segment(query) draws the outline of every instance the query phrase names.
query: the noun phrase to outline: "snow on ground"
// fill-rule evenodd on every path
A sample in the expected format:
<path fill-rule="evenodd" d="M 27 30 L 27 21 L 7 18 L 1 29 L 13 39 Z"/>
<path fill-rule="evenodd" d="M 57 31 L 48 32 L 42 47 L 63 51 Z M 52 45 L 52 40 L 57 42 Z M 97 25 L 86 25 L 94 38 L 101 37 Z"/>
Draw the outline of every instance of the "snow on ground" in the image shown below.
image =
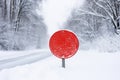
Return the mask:
<path fill-rule="evenodd" d="M 79 51 L 76 55 L 71 58 L 66 60 L 66 68 L 61 68 L 61 59 L 56 58 L 55 56 L 51 56 L 45 59 L 38 61 L 34 63 L 28 64 L 22 66 L 18 66 L 13 68 L 8 69 L 4 69 L 0 71 L 0 80 L 120 80 L 120 54 L 116 52 L 117 53 L 102 53 L 95 51 Z"/>
<path fill-rule="evenodd" d="M 46 52 L 48 52 L 48 49 L 43 49 L 39 50 L 33 50 L 19 51 L 0 51 L 0 60 L 11 58 L 14 58 L 27 55 L 32 54 Z"/>
<path fill-rule="evenodd" d="M 49 57 L 51 55 L 49 50 L 47 49 L 43 49 L 39 50 L 35 50 L 23 51 L 0 51 L 0 71 L 2 69 L 9 68 L 21 65 L 26 65 L 24 64 L 32 63 L 45 58 Z"/>

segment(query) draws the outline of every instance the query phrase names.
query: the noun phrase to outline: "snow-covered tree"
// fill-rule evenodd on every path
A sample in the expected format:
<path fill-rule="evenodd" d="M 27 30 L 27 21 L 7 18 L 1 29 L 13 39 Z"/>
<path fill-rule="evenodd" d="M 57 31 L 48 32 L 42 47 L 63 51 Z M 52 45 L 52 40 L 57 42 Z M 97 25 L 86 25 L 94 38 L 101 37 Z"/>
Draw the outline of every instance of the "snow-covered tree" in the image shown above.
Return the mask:
<path fill-rule="evenodd" d="M 65 24 L 65 28 L 69 29 L 75 32 L 78 36 L 81 43 L 81 47 L 84 46 L 86 47 L 84 48 L 90 47 L 95 44 L 95 46 L 98 45 L 100 38 L 102 40 L 103 37 L 105 37 L 104 40 L 109 40 L 106 38 L 112 39 L 109 37 L 114 37 L 114 39 L 109 41 L 110 42 L 112 43 L 110 44 L 116 44 L 116 43 L 118 44 L 119 42 L 118 38 L 116 37 L 115 39 L 116 34 L 120 34 L 119 33 L 120 25 L 120 1 L 118 0 L 86 0 L 83 6 L 83 7 L 78 8 L 73 10 L 72 14 L 71 16 Z M 120 48 L 116 46 L 116 49 Z M 118 42 L 114 42 L 114 41 L 118 41 Z M 104 41 L 103 44 L 105 44 Z M 118 36 L 120 35 L 116 35 Z M 97 43 L 96 41 L 97 39 Z"/>
<path fill-rule="evenodd" d="M 86 3 L 85 9 L 86 8 L 85 10 L 79 9 L 78 8 L 78 12 L 82 13 L 82 15 L 87 14 L 98 17 L 104 19 L 104 21 L 105 21 L 109 24 L 111 25 L 108 25 L 114 28 L 114 31 L 117 35 L 118 33 L 119 28 L 120 30 L 120 24 L 119 26 L 120 22 L 120 1 L 118 0 L 87 0 Z M 112 22 L 112 26 L 111 24 Z"/>
<path fill-rule="evenodd" d="M 106 34 L 113 35 L 115 32 L 115 34 L 119 34 L 118 30 L 120 29 L 120 10 L 119 5 L 120 7 L 120 1 L 118 0 L 86 0 L 83 6 L 83 7 L 78 8 L 73 10 L 72 14 L 71 16 L 65 24 L 65 28 L 69 29 L 73 31 L 78 35 L 79 39 L 82 44 L 83 45 L 87 43 L 87 42 L 90 43 L 94 42 L 96 38 L 97 38 Z"/>
<path fill-rule="evenodd" d="M 39 16 L 38 14 L 35 10 L 39 8 L 40 2 L 42 0 L 34 0 L 36 1 L 32 0 L 0 0 L 0 19 L 1 17 L 0 22 L 1 20 L 0 24 L 0 28 L 1 26 L 0 31 L 3 33 L 0 36 L 0 38 L 4 37 L 4 39 L 0 40 L 0 43 L 1 49 L 10 50 L 23 50 L 31 47 L 34 48 L 40 48 L 43 46 L 39 46 L 46 40 L 43 41 L 43 38 L 44 40 L 47 32 L 46 31 L 46 27 L 44 23 L 43 24 L 43 19 L 40 14 Z M 4 28 L 4 32 L 3 30 L 2 28 Z M 4 46 L 5 48 L 2 47 Z"/>

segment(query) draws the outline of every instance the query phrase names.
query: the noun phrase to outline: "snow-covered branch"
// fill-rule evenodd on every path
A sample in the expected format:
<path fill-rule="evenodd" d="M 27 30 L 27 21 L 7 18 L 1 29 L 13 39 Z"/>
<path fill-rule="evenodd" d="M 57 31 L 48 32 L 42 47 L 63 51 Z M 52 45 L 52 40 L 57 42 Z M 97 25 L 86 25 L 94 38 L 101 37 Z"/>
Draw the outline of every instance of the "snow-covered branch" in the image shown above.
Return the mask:
<path fill-rule="evenodd" d="M 109 17 L 105 16 L 95 12 L 85 11 L 87 10 L 78 9 L 78 11 L 82 12 L 78 15 L 83 15 L 87 14 L 99 17 L 106 19 L 109 19 Z"/>
<path fill-rule="evenodd" d="M 107 9 L 103 6 L 94 0 L 93 0 L 95 4 L 104 10 L 108 15 L 112 20 L 113 18 L 113 17 Z"/>

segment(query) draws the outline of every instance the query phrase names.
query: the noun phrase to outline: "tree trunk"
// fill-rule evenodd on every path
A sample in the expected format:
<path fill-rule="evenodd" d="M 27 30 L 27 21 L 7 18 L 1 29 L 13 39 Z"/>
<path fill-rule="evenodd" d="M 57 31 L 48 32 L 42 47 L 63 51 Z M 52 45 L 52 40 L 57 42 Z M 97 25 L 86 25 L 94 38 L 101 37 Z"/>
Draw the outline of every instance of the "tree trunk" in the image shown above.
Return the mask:
<path fill-rule="evenodd" d="M 10 21 L 12 24 L 15 18 L 15 0 L 11 0 L 10 3 Z"/>
<path fill-rule="evenodd" d="M 3 15 L 5 22 L 7 18 L 7 2 L 8 1 L 4 0 L 4 15 Z"/>

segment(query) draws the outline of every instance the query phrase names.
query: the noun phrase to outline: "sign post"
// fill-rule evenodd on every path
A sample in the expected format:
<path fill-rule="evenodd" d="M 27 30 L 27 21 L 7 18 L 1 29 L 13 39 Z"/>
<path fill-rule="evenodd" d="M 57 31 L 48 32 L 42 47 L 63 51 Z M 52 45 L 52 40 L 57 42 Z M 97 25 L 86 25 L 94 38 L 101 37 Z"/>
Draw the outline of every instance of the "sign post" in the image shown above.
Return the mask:
<path fill-rule="evenodd" d="M 77 52 L 79 45 L 79 41 L 77 37 L 73 32 L 66 30 L 60 30 L 56 32 L 51 36 L 51 37 L 49 41 L 49 45 L 50 49 L 53 54 L 54 55 L 59 58 L 62 59 L 62 67 L 65 68 L 65 59 L 72 57 L 74 54 L 75 56 L 76 51 Z"/>
<path fill-rule="evenodd" d="M 62 67 L 65 68 L 65 58 L 62 58 Z"/>

